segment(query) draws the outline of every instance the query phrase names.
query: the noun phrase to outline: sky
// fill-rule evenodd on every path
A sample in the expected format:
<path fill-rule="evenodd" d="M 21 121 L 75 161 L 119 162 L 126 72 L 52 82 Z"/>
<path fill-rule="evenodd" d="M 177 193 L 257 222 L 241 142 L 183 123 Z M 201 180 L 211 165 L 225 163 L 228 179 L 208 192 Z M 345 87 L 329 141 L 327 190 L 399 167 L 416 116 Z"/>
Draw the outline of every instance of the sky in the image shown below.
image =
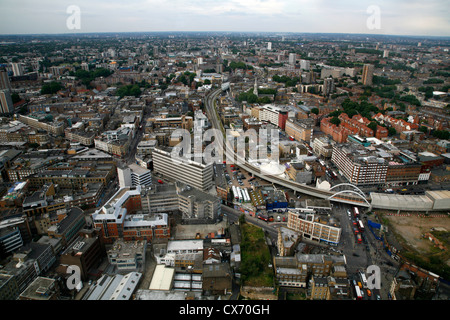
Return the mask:
<path fill-rule="evenodd" d="M 37 0 L 0 0 L 0 34 L 35 34 L 111 32 L 196 31 L 281 32 L 318 33 L 340 33 L 433 36 L 450 36 L 450 0 L 444 0 L 326 0 Z M 68 10 L 74 7 L 76 11 Z"/>

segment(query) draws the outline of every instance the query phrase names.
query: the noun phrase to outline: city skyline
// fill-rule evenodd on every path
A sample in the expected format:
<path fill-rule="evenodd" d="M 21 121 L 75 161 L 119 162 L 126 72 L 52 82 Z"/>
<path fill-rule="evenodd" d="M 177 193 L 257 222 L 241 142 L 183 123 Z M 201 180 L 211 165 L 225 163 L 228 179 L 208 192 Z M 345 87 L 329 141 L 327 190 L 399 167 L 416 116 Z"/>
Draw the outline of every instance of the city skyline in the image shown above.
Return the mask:
<path fill-rule="evenodd" d="M 439 0 L 429 1 L 425 3 L 418 1 L 398 1 L 391 3 L 383 0 L 377 1 L 341 1 L 337 3 L 326 0 L 248 0 L 244 1 L 230 0 L 226 1 L 200 0 L 189 1 L 181 0 L 132 0 L 125 3 L 117 0 L 107 1 L 101 0 L 94 3 L 83 0 L 71 1 L 64 0 L 57 2 L 46 0 L 37 3 L 27 0 L 17 1 L 5 0 L 2 4 L 2 11 L 0 15 L 0 35 L 17 34 L 65 34 L 113 32 L 173 32 L 178 31 L 271 32 L 318 33 L 346 33 L 359 34 L 421 36 L 450 36 L 449 6 L 445 1 Z M 79 9 L 79 26 L 70 29 L 67 22 L 75 12 L 69 8 Z"/>

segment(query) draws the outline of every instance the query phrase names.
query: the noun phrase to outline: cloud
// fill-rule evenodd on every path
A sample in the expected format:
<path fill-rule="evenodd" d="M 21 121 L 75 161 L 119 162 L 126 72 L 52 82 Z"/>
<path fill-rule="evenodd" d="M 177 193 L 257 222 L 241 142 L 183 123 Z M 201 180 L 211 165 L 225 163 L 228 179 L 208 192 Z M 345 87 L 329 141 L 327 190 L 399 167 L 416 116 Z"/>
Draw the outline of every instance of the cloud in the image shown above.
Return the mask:
<path fill-rule="evenodd" d="M 332 0 L 125 0 L 39 0 L 2 0 L 2 8 L 0 15 L 0 33 L 57 33 L 68 32 L 65 21 L 68 16 L 65 9 L 70 5 L 79 6 L 81 10 L 82 28 L 79 32 L 92 32 L 151 31 L 246 31 L 360 33 L 435 35 L 450 35 L 450 18 L 448 1 L 444 0 L 419 1 L 415 0 L 362 0 L 358 1 L 342 0 L 338 1 Z M 381 30 L 368 30 L 366 23 L 368 16 L 366 9 L 371 5 L 379 6 L 381 10 Z"/>

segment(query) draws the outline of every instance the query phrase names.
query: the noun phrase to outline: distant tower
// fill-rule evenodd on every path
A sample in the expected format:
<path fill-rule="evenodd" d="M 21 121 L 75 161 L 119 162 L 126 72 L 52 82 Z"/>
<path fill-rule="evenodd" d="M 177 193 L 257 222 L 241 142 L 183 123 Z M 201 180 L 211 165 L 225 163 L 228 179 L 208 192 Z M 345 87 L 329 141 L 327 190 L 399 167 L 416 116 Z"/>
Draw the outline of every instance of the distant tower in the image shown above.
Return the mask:
<path fill-rule="evenodd" d="M 255 81 L 253 93 L 254 94 L 257 96 L 258 96 L 258 91 L 257 82 L 257 78 L 255 78 Z"/>
<path fill-rule="evenodd" d="M 268 50 L 272 50 L 272 42 L 268 42 L 267 49 Z"/>

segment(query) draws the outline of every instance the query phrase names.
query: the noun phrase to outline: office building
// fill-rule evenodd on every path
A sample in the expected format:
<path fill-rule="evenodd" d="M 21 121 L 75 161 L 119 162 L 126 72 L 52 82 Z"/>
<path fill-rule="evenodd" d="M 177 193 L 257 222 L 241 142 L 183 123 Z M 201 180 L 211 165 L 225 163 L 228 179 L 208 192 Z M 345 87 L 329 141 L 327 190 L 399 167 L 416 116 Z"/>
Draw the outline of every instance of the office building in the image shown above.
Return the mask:
<path fill-rule="evenodd" d="M 386 176 L 388 168 L 388 165 L 384 159 L 376 154 L 371 152 L 360 145 L 347 143 L 349 144 L 341 144 L 333 146 L 333 153 L 331 159 L 332 163 L 336 165 L 339 170 L 340 174 L 344 176 L 349 182 L 356 185 L 371 184 L 384 184 L 386 181 Z"/>
<path fill-rule="evenodd" d="M 170 149 L 165 149 L 157 147 L 154 150 L 152 155 L 153 159 L 154 172 L 161 174 L 166 177 L 175 181 L 179 181 L 186 184 L 203 191 L 207 191 L 213 187 L 213 163 L 207 165 L 190 160 L 180 160 L 172 157 Z"/>
<path fill-rule="evenodd" d="M 313 129 L 314 123 L 313 119 L 304 119 L 298 120 L 294 118 L 288 118 L 285 124 L 285 130 L 286 134 L 294 139 L 294 140 L 306 142 L 310 142 L 313 134 Z"/>
<path fill-rule="evenodd" d="M 152 184 L 152 180 L 151 171 L 147 169 L 136 164 L 132 163 L 126 167 L 120 168 L 119 166 L 117 169 L 119 184 L 121 188 L 136 186 L 140 185 L 141 186 L 146 186 L 150 187 Z"/>
<path fill-rule="evenodd" d="M 192 188 L 188 186 L 184 186 L 178 190 L 179 204 L 179 209 L 182 214 L 183 220 L 196 221 L 215 221 L 218 217 L 221 211 L 221 202 L 219 198 L 208 193 L 202 191 L 198 189 Z"/>

